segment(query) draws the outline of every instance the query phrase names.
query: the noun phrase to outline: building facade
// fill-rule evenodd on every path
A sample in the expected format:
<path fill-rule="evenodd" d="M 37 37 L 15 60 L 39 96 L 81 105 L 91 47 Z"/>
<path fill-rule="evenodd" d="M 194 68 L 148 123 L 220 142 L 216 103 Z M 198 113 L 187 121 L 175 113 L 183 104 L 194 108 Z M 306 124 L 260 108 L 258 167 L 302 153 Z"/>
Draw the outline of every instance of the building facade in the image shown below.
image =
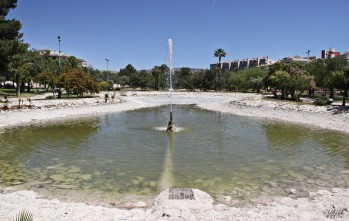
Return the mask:
<path fill-rule="evenodd" d="M 48 54 L 47 55 L 50 57 L 56 58 L 60 57 L 60 59 L 65 60 L 67 60 L 70 56 L 71 58 L 71 56 L 61 52 L 60 54 L 58 51 L 53 51 L 49 49 L 38 49 L 37 52 L 42 55 Z M 81 66 L 83 67 L 87 67 L 87 63 L 84 59 L 76 58 L 80 63 Z"/>
<path fill-rule="evenodd" d="M 218 63 L 212 64 L 210 64 L 210 70 L 219 70 L 217 69 L 222 68 L 222 72 L 232 72 L 240 70 L 244 70 L 248 68 L 258 67 L 262 67 L 270 65 L 274 63 L 276 63 L 272 60 L 268 58 L 270 57 L 264 57 L 260 58 L 256 57 L 258 58 L 235 60 L 226 62 L 222 62 L 220 67 Z"/>
<path fill-rule="evenodd" d="M 232 72 L 240 70 L 244 70 L 248 68 L 259 67 L 265 67 L 271 65 L 275 63 L 275 61 L 271 60 L 267 55 L 266 57 L 258 58 L 235 60 L 232 61 L 222 62 L 220 68 L 218 63 L 210 64 L 210 70 L 217 70 L 222 69 L 222 73 L 227 72 Z M 280 59 L 278 62 L 290 63 L 291 62 L 299 62 L 303 64 L 307 64 L 316 60 L 317 58 L 316 56 L 300 57 L 302 56 L 294 55 L 296 56 L 291 56 Z M 349 64 L 349 52 L 345 52 L 345 53 L 341 55 L 341 53 L 337 51 L 333 48 L 329 48 L 331 49 L 321 51 L 321 58 L 324 59 L 334 58 L 339 56 L 345 58 L 348 62 L 348 66 Z"/>
<path fill-rule="evenodd" d="M 280 62 L 288 63 L 293 62 L 299 62 L 303 64 L 307 64 L 311 62 L 316 60 L 318 58 L 315 56 L 308 57 L 304 57 L 298 56 L 297 55 L 295 56 L 286 57 L 280 60 Z"/>
<path fill-rule="evenodd" d="M 340 56 L 340 52 L 338 52 L 333 48 L 328 49 L 330 50 L 322 50 L 321 53 L 321 58 L 324 59 L 332 58 Z"/>

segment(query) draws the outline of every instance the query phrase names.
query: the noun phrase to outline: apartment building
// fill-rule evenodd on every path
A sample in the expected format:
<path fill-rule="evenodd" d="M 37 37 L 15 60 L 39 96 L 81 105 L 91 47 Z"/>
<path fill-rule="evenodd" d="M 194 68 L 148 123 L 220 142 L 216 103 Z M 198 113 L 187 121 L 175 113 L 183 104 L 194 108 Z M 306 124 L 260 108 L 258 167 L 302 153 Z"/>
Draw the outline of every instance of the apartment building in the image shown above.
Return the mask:
<path fill-rule="evenodd" d="M 318 58 L 315 56 L 308 57 L 304 57 L 298 56 L 297 55 L 295 56 L 286 57 L 280 60 L 280 62 L 288 63 L 291 62 L 299 62 L 304 64 L 308 64 L 308 63 L 316 60 Z"/>
<path fill-rule="evenodd" d="M 240 70 L 244 70 L 248 68 L 257 67 L 261 67 L 270 65 L 276 62 L 268 58 L 270 57 L 266 56 L 266 57 L 258 58 L 259 57 L 256 58 L 236 60 L 226 62 L 222 62 L 221 64 L 222 72 L 232 72 Z M 213 64 L 210 64 L 210 70 L 218 70 L 219 68 L 219 64 L 217 63 Z"/>
<path fill-rule="evenodd" d="M 60 59 L 65 60 L 69 58 L 71 56 L 61 52 L 60 54 L 58 51 L 53 51 L 49 49 L 38 49 L 37 52 L 42 55 L 47 54 L 51 57 L 56 58 L 60 57 Z M 87 67 L 87 63 L 84 59 L 76 58 L 80 63 L 82 67 Z"/>

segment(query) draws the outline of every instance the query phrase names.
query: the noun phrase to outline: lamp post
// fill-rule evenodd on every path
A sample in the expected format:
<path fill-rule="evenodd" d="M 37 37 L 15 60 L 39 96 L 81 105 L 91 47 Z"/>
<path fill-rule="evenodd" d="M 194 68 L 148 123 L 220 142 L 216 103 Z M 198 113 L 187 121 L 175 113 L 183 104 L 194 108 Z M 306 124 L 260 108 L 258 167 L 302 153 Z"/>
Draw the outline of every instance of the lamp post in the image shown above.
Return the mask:
<path fill-rule="evenodd" d="M 61 65 L 60 56 L 61 52 L 60 48 L 61 38 L 60 36 L 57 36 L 59 45 L 58 57 L 59 65 L 58 71 L 57 73 L 59 77 L 61 70 Z M 58 87 L 58 98 L 61 98 L 61 94 L 62 92 L 60 91 L 60 87 Z M 54 91 L 56 90 L 56 86 L 54 82 Z"/>
<path fill-rule="evenodd" d="M 58 36 L 59 49 L 58 53 L 59 52 L 58 56 L 59 62 L 59 70 L 60 68 L 60 62 L 61 64 L 60 59 L 60 55 L 61 53 L 60 48 L 61 38 L 62 37 Z"/>
<path fill-rule="evenodd" d="M 106 58 L 105 61 L 106 59 L 107 65 L 107 81 L 109 81 L 109 75 L 108 64 L 110 60 Z"/>
<path fill-rule="evenodd" d="M 309 59 L 310 54 L 310 50 L 307 50 L 306 52 L 308 56 Z"/>

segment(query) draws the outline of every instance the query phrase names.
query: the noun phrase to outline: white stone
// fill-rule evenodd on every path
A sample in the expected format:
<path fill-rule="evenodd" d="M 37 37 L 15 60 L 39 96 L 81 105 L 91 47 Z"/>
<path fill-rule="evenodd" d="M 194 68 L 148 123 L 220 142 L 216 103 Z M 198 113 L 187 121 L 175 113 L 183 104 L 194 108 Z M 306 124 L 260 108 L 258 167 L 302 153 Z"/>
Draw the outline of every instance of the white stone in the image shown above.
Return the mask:
<path fill-rule="evenodd" d="M 285 190 L 286 193 L 291 194 L 296 194 L 297 192 L 297 190 L 292 188 L 289 188 Z"/>
<path fill-rule="evenodd" d="M 144 202 L 140 201 L 134 204 L 134 206 L 138 208 L 143 208 L 147 206 L 148 205 Z"/>
<path fill-rule="evenodd" d="M 230 203 L 232 198 L 231 196 L 224 196 L 223 198 L 226 203 Z"/>

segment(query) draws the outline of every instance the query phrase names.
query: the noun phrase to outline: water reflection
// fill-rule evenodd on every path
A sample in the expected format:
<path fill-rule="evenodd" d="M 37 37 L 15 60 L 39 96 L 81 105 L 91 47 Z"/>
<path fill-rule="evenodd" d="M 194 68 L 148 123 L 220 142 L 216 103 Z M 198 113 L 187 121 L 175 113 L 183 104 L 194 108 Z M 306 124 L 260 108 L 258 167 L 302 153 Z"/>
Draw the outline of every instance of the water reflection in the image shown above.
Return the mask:
<path fill-rule="evenodd" d="M 175 133 L 171 132 L 167 132 L 169 140 L 168 141 L 167 153 L 166 153 L 164 162 L 163 167 L 163 171 L 160 178 L 158 186 L 159 193 L 160 192 L 165 189 L 173 187 L 174 182 L 173 173 L 173 161 L 172 163 L 174 144 L 174 139 Z"/>
<path fill-rule="evenodd" d="M 349 177 L 348 164 L 349 148 L 348 143 L 348 139 L 345 135 L 327 131 L 308 128 L 292 125 L 285 126 L 275 123 L 268 122 L 263 125 L 268 143 L 268 148 L 272 156 L 273 163 L 279 168 L 279 172 L 274 180 L 286 186 L 290 185 L 312 189 L 328 187 L 348 187 L 349 182 L 347 182 Z"/>
<path fill-rule="evenodd" d="M 323 151 L 327 152 L 328 155 L 339 157 L 344 159 L 340 161 L 345 162 L 345 166 L 348 170 L 349 168 L 349 145 L 348 141 L 345 137 L 345 135 L 341 134 L 332 133 L 332 134 L 328 133 L 320 132 L 320 134 L 315 137 L 314 138 L 314 142 L 318 142 L 323 149 Z"/>
<path fill-rule="evenodd" d="M 348 167 L 349 146 L 347 137 L 343 134 L 326 131 L 307 128 L 289 125 L 286 127 L 282 125 L 274 123 L 267 123 L 262 126 L 266 132 L 266 137 L 268 141 L 268 147 L 277 158 L 283 157 L 294 159 L 308 158 L 309 163 L 313 165 L 317 164 L 321 165 L 331 163 L 334 158 L 340 159 L 339 162 L 341 162 Z"/>
<path fill-rule="evenodd" d="M 24 183 L 30 183 L 33 179 L 40 178 L 46 179 L 48 177 L 40 175 L 36 176 L 37 168 L 50 166 L 56 159 L 56 161 L 61 157 L 67 157 L 65 153 L 74 151 L 76 152 L 79 150 L 73 150 L 80 146 L 84 146 L 83 143 L 93 134 L 98 130 L 98 122 L 94 120 L 89 119 L 88 122 L 80 121 L 72 122 L 68 124 L 64 123 L 57 123 L 53 125 L 49 124 L 45 125 L 29 126 L 9 129 L 5 133 L 1 134 L 1 140 L 4 142 L 0 152 L 0 180 L 3 185 L 16 185 Z"/>

